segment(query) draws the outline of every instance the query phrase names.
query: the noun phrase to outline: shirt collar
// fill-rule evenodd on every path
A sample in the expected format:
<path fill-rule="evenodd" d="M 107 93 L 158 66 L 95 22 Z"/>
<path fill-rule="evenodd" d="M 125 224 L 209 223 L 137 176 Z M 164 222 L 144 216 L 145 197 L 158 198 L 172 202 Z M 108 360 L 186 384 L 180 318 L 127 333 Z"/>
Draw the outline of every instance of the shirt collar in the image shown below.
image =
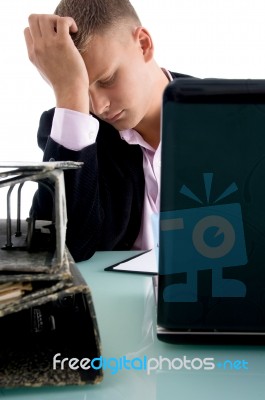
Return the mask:
<path fill-rule="evenodd" d="M 169 81 L 173 81 L 173 78 L 171 74 L 167 69 L 163 68 L 161 68 L 164 73 L 168 79 Z"/>
<path fill-rule="evenodd" d="M 140 145 L 141 147 L 145 148 L 154 152 L 155 151 L 143 138 L 136 130 L 132 129 L 128 129 L 119 132 L 121 139 L 125 140 L 128 144 L 133 145 Z"/>

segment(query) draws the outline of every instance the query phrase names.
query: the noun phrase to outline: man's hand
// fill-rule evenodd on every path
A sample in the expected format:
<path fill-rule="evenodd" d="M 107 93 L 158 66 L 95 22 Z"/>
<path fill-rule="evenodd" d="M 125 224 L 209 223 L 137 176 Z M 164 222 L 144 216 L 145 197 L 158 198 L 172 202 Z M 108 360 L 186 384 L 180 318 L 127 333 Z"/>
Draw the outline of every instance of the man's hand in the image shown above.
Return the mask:
<path fill-rule="evenodd" d="M 74 44 L 70 35 L 78 30 L 75 21 L 69 17 L 61 17 L 54 15 L 41 15 L 33 14 L 29 16 L 29 26 L 24 31 L 25 38 L 28 51 L 29 59 L 36 67 L 45 80 L 52 86 L 56 97 L 57 107 L 72 109 L 84 113 L 89 113 L 89 79 L 85 64 L 80 54 Z"/>

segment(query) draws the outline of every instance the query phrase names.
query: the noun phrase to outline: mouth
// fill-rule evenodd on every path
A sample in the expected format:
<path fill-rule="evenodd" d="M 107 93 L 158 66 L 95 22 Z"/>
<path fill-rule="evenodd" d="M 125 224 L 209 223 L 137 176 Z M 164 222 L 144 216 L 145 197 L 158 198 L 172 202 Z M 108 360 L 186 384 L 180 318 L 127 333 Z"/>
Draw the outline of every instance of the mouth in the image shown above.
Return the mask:
<path fill-rule="evenodd" d="M 123 109 L 122 111 L 114 115 L 110 116 L 104 118 L 106 122 L 111 123 L 112 123 L 118 120 L 121 116 L 123 112 Z"/>

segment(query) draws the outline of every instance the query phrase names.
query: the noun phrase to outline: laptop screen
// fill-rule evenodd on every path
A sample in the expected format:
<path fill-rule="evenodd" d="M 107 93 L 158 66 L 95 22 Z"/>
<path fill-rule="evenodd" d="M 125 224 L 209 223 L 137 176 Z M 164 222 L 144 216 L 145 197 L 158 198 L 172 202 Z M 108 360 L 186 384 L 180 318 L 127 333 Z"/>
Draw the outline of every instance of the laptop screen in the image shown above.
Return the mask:
<path fill-rule="evenodd" d="M 177 79 L 168 85 L 164 95 L 162 133 L 162 158 L 159 273 L 158 308 L 158 324 L 167 329 L 186 332 L 207 332 L 244 333 L 265 331 L 265 81 L 248 80 L 188 79 Z"/>

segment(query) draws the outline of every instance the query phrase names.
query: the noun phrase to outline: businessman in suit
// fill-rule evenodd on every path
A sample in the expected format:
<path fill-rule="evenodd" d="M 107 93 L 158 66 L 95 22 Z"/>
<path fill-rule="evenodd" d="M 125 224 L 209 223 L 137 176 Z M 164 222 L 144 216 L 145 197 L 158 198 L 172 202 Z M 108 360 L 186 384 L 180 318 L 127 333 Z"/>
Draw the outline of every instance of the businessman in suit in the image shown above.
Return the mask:
<path fill-rule="evenodd" d="M 76 261 L 87 259 L 97 250 L 148 249 L 155 246 L 152 231 L 152 217 L 159 213 L 160 171 L 160 116 L 163 92 L 170 80 L 186 76 L 163 69 L 155 62 L 153 41 L 148 31 L 143 27 L 137 14 L 128 0 L 62 0 L 53 15 L 41 15 L 33 14 L 29 16 L 29 25 L 24 32 L 29 58 L 52 88 L 55 95 L 56 107 L 42 114 L 38 132 L 38 143 L 44 152 L 44 161 L 55 160 L 84 161 L 84 166 L 79 170 L 65 172 L 68 222 L 66 243 Z M 35 195 L 31 212 L 35 219 L 51 219 L 52 202 L 47 192 L 41 186 Z"/>

